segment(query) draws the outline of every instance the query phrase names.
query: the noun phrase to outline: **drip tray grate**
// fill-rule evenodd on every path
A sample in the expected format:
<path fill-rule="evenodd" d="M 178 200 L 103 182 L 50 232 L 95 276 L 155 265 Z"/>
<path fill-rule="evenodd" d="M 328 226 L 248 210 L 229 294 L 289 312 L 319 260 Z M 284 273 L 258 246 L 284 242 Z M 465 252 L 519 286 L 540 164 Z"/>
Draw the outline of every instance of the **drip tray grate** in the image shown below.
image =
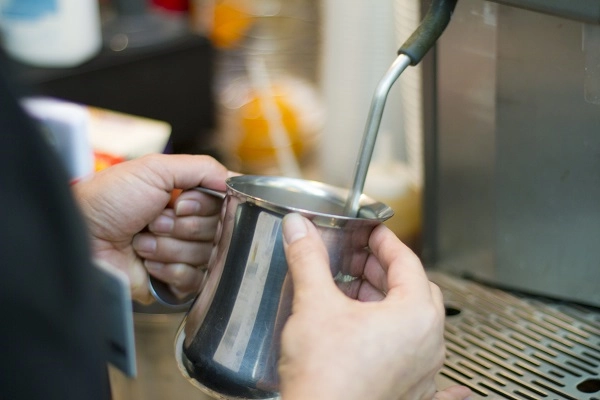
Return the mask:
<path fill-rule="evenodd" d="M 433 271 L 429 278 L 440 286 L 444 294 L 447 317 L 445 330 L 447 350 L 447 358 L 438 378 L 444 383 L 460 384 L 470 387 L 474 394 L 473 399 L 494 399 L 535 400 L 539 399 L 600 400 L 600 310 L 580 306 L 574 304 L 518 295 Z"/>

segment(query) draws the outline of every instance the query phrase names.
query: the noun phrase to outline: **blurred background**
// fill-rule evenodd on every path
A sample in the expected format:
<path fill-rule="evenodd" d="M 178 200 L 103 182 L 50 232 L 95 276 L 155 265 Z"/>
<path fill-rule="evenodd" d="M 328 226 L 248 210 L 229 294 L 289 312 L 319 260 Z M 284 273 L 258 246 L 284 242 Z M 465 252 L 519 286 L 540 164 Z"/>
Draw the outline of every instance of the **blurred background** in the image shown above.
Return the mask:
<path fill-rule="evenodd" d="M 4 47 L 14 61 L 16 74 L 32 96 L 48 96 L 84 105 L 92 109 L 92 142 L 97 169 L 151 151 L 212 155 L 233 170 L 253 174 L 299 176 L 349 188 L 374 88 L 395 58 L 397 49 L 420 22 L 421 1 L 415 0 L 385 0 L 352 4 L 337 0 L 8 0 L 0 2 L 0 25 Z M 422 127 L 420 67 L 408 69 L 388 96 L 377 146 L 365 188 L 367 194 L 392 206 L 397 216 L 387 224 L 411 246 L 417 246 L 419 231 L 418 199 L 422 182 Z M 163 143 L 159 139 L 154 147 L 143 145 L 145 132 L 152 122 L 166 123 L 170 128 Z"/>

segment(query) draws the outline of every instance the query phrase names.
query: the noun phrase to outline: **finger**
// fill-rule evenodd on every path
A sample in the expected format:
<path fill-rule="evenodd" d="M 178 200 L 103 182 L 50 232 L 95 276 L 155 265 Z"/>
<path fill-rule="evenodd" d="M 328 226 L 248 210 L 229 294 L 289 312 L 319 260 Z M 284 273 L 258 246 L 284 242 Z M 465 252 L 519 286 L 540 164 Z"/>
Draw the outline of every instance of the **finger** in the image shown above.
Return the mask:
<path fill-rule="evenodd" d="M 434 396 L 432 400 L 467 400 L 472 393 L 470 389 L 466 387 L 456 385 L 458 386 L 453 386 L 437 392 Z"/>
<path fill-rule="evenodd" d="M 134 167 L 133 163 L 142 163 L 144 167 L 150 169 L 157 179 L 153 184 L 169 193 L 169 197 L 173 189 L 190 189 L 197 186 L 201 186 L 212 189 L 224 191 L 226 189 L 225 185 L 225 181 L 230 175 L 226 168 L 212 157 L 204 155 L 170 154 L 171 155 L 157 154 L 150 154 L 131 161 L 131 167 Z"/>
<path fill-rule="evenodd" d="M 379 301 L 385 299 L 385 293 L 372 285 L 367 281 L 361 278 L 346 282 L 342 281 L 335 283 L 341 291 L 343 293 L 349 298 L 358 300 L 363 302 Z"/>
<path fill-rule="evenodd" d="M 140 257 L 151 260 L 166 263 L 183 263 L 193 265 L 203 265 L 207 263 L 209 258 L 212 247 L 212 242 L 204 241 L 191 241 L 181 240 L 170 237 L 157 236 L 150 233 L 141 233 L 134 236 L 132 243 L 134 249 Z"/>
<path fill-rule="evenodd" d="M 432 399 L 435 394 L 437 392 L 434 378 L 432 376 L 431 378 L 427 378 L 426 377 L 425 382 L 429 382 L 421 386 L 424 390 L 423 394 L 418 397 L 422 399 L 427 400 Z"/>
<path fill-rule="evenodd" d="M 340 294 L 332 278 L 329 265 L 329 257 L 325 246 L 315 226 L 308 220 L 296 213 L 284 216 L 282 229 L 284 238 L 284 246 L 286 257 L 294 288 L 294 303 L 308 301 L 322 301 L 323 297 L 332 292 Z"/>
<path fill-rule="evenodd" d="M 130 281 L 130 285 L 131 295 L 134 300 L 142 304 L 150 304 L 154 301 L 154 297 L 151 294 L 148 288 L 149 280 L 147 270 L 138 259 L 126 272 Z"/>
<path fill-rule="evenodd" d="M 148 225 L 148 230 L 157 235 L 166 236 L 170 236 L 177 239 L 191 241 L 212 241 L 215 235 L 219 219 L 219 215 L 204 216 L 204 217 L 197 216 L 177 217 L 172 209 L 165 209 L 161 214 Z"/>
<path fill-rule="evenodd" d="M 187 264 L 179 263 L 166 264 L 153 261 L 146 260 L 144 264 L 149 273 L 156 278 L 170 285 L 175 293 L 183 295 L 197 291 L 201 284 L 204 276 L 204 271 Z"/>
<path fill-rule="evenodd" d="M 357 297 L 359 301 L 366 302 L 380 301 L 385 298 L 385 294 L 379 289 L 370 284 L 368 281 L 363 281 L 359 289 L 358 295 Z"/>
<path fill-rule="evenodd" d="M 445 309 L 442 291 L 440 289 L 435 283 L 431 282 L 429 282 L 431 294 L 432 294 L 432 298 L 437 309 L 441 314 L 445 314 Z"/>
<path fill-rule="evenodd" d="M 372 252 L 379 261 L 384 270 L 387 272 L 388 298 L 392 298 L 396 296 L 405 297 L 414 297 L 416 302 L 420 299 L 422 301 L 430 299 L 431 295 L 428 278 L 418 257 L 405 245 L 399 240 L 395 234 L 381 223 L 372 233 L 369 240 L 369 246 Z"/>
<path fill-rule="evenodd" d="M 363 273 L 364 277 L 369 283 L 380 291 L 386 293 L 388 289 L 387 286 L 387 273 L 375 256 L 376 255 L 371 254 L 366 261 L 365 266 Z"/>
<path fill-rule="evenodd" d="M 362 284 L 362 279 L 358 278 L 360 279 L 356 279 L 349 281 L 341 280 L 336 282 L 336 285 L 340 290 L 343 293 L 348 297 L 352 299 L 357 299 L 361 284 Z"/>
<path fill-rule="evenodd" d="M 207 216 L 218 215 L 221 209 L 222 199 L 212 195 L 195 190 L 186 190 L 179 195 L 175 201 L 173 207 L 177 216 L 187 216 L 191 215 L 202 216 Z"/>

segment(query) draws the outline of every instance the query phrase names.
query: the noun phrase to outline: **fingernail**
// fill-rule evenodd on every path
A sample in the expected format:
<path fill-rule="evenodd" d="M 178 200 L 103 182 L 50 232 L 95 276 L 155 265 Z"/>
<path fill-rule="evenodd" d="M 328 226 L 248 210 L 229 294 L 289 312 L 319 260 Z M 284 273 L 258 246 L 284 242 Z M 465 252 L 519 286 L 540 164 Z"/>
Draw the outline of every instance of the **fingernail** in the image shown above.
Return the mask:
<path fill-rule="evenodd" d="M 150 230 L 154 232 L 161 233 L 168 233 L 172 232 L 174 226 L 174 222 L 173 218 L 163 215 L 161 215 L 149 225 Z"/>
<path fill-rule="evenodd" d="M 160 262 L 146 260 L 144 263 L 145 267 L 150 271 L 157 271 L 162 270 L 165 264 Z"/>
<path fill-rule="evenodd" d="M 183 216 L 196 214 L 200 209 L 201 206 L 200 203 L 194 200 L 181 200 L 176 204 L 175 209 L 175 214 L 178 216 Z"/>
<path fill-rule="evenodd" d="M 296 241 L 303 238 L 307 235 L 307 226 L 304 218 L 300 214 L 292 213 L 285 216 L 283 220 L 283 226 L 282 228 L 284 239 L 287 244 L 291 244 Z"/>
<path fill-rule="evenodd" d="M 139 235 L 134 237 L 132 244 L 135 250 L 148 253 L 154 253 L 156 249 L 157 243 L 156 245 L 156 240 L 154 237 L 146 235 Z"/>

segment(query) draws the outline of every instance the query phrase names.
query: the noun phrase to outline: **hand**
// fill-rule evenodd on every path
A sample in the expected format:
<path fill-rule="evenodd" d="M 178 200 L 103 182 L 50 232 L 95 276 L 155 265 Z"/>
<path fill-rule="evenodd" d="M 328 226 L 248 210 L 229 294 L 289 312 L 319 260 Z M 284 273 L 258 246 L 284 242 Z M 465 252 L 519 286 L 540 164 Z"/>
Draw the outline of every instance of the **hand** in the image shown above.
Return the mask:
<path fill-rule="evenodd" d="M 191 266 L 199 265 L 207 260 L 212 241 L 220 207 L 214 198 L 195 191 L 186 192 L 177 199 L 173 209 L 165 209 L 171 199 L 171 193 L 176 189 L 184 190 L 199 186 L 217 190 L 225 190 L 225 180 L 228 176 L 228 170 L 211 157 L 205 156 L 156 154 L 121 163 L 93 175 L 91 179 L 82 181 L 74 185 L 74 191 L 89 227 L 93 256 L 126 272 L 129 277 L 133 299 L 143 303 L 150 303 L 153 299 L 148 290 L 148 277 L 144 262 L 146 257 L 150 273 L 174 285 L 181 292 L 187 291 L 200 278 L 193 276 L 201 272 Z M 205 241 L 197 243 L 189 240 Z"/>
<path fill-rule="evenodd" d="M 330 274 L 327 251 L 313 224 L 295 213 L 284 217 L 283 227 L 286 256 L 294 287 L 293 311 L 282 332 L 282 353 L 279 365 L 282 398 L 286 400 L 309 399 L 347 400 L 354 399 L 386 400 L 397 399 L 420 400 L 424 399 L 455 400 L 466 398 L 471 392 L 467 388 L 455 387 L 436 393 L 434 379 L 445 358 L 445 346 L 443 336 L 445 314 L 441 292 L 437 286 L 429 281 L 417 256 L 401 243 L 393 233 L 382 224 L 371 233 L 369 244 L 372 253 L 366 263 L 364 274 L 365 279 L 358 290 L 358 301 L 344 295 L 335 284 Z"/>

